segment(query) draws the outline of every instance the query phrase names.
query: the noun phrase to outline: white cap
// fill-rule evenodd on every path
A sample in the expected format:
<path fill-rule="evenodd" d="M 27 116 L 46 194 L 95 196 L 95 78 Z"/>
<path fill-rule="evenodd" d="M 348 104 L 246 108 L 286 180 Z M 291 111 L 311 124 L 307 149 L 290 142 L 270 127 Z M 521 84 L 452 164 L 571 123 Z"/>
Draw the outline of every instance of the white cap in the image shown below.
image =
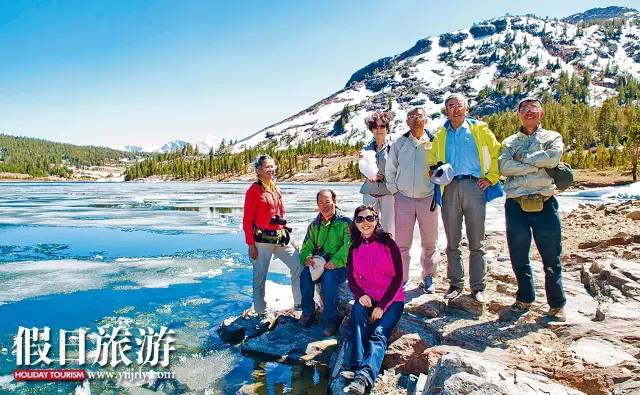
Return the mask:
<path fill-rule="evenodd" d="M 437 168 L 437 169 L 433 171 L 432 179 L 433 183 L 444 186 L 448 185 L 454 178 L 455 174 L 453 169 L 451 165 L 446 163 Z"/>

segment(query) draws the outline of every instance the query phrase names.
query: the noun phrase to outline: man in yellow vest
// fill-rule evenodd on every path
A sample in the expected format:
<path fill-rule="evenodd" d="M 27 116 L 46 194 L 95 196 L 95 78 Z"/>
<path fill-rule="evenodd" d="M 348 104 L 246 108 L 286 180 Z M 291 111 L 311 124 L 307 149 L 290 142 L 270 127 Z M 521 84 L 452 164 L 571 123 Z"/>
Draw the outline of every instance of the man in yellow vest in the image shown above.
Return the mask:
<path fill-rule="evenodd" d="M 430 166 L 440 162 L 450 164 L 453 169 L 454 177 L 450 184 L 442 189 L 441 211 L 447 242 L 446 252 L 448 265 L 447 275 L 450 285 L 443 298 L 452 299 L 462 294 L 464 286 L 464 270 L 460 246 L 462 235 L 462 222 L 464 218 L 470 254 L 469 261 L 470 288 L 475 299 L 481 303 L 485 303 L 485 254 L 484 250 L 486 202 L 484 190 L 497 183 L 499 178 L 498 159 L 500 152 L 500 145 L 486 123 L 468 117 L 468 101 L 462 94 L 452 94 L 446 98 L 444 112 L 448 119 L 436 133 L 428 160 Z"/>

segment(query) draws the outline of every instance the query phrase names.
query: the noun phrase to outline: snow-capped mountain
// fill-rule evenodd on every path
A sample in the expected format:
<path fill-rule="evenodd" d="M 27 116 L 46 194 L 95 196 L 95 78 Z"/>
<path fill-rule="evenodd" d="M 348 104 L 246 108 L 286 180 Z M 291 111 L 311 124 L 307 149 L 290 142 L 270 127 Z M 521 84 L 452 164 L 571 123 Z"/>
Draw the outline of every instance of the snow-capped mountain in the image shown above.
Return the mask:
<path fill-rule="evenodd" d="M 203 154 L 208 154 L 212 148 L 215 152 L 219 148 L 222 142 L 222 138 L 217 136 L 207 136 L 202 140 L 191 142 L 177 139 L 168 142 L 160 146 L 149 146 L 145 147 L 130 145 L 126 145 L 124 148 L 125 151 L 137 153 L 165 153 L 177 151 L 190 144 L 199 152 Z"/>
<path fill-rule="evenodd" d="M 561 72 L 589 74 L 589 103 L 595 106 L 615 94 L 615 76 L 625 73 L 640 78 L 640 13 L 636 10 L 619 7 L 608 7 L 588 11 L 559 20 L 544 19 L 530 15 L 524 16 L 506 16 L 477 23 L 469 28 L 419 40 L 415 45 L 402 53 L 377 60 L 354 73 L 343 89 L 296 114 L 261 130 L 235 143 L 232 149 L 237 152 L 272 139 L 283 147 L 319 138 L 353 142 L 371 139 L 363 120 L 374 111 L 391 108 L 396 115 L 392 125 L 392 137 L 408 130 L 404 122 L 408 110 L 416 106 L 423 106 L 431 117 L 428 127 L 434 128 L 445 120 L 440 112 L 445 97 L 452 92 L 462 92 L 470 99 L 472 115 L 484 115 L 511 108 L 526 94 L 540 94 L 551 89 L 551 84 L 559 78 Z M 613 23 L 611 18 L 619 18 L 623 23 Z"/>
<path fill-rule="evenodd" d="M 125 145 L 124 147 L 124 151 L 129 152 L 137 153 L 141 153 L 145 151 L 144 150 L 143 147 L 131 145 Z"/>

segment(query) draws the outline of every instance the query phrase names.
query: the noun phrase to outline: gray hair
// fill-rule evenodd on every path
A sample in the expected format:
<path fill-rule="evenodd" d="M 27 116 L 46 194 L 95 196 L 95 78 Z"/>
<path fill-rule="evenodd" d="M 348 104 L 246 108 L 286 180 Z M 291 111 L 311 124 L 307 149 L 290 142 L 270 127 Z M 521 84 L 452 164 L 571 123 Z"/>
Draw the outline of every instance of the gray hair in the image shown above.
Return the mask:
<path fill-rule="evenodd" d="M 425 116 L 427 115 L 426 110 L 422 107 L 418 106 L 413 108 L 407 112 L 407 116 L 412 113 L 417 111 L 421 111 Z"/>
<path fill-rule="evenodd" d="M 258 156 L 254 162 L 253 165 L 255 169 L 257 169 L 263 165 L 265 161 L 272 160 L 275 164 L 275 160 L 270 156 L 265 154 L 261 154 L 263 155 Z"/>
<path fill-rule="evenodd" d="M 457 99 L 462 102 L 465 106 L 467 109 L 469 106 L 468 101 L 466 97 L 463 94 L 459 93 L 455 93 L 448 95 L 444 102 L 445 107 L 449 101 L 455 99 Z"/>

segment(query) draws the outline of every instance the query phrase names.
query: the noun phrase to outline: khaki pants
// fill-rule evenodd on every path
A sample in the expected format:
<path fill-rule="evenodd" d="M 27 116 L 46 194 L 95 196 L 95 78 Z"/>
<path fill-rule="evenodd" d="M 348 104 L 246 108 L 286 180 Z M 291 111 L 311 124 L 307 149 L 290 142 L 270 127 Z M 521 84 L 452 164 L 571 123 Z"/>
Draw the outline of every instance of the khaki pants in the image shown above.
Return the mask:
<path fill-rule="evenodd" d="M 438 233 L 438 226 L 439 208 L 434 211 L 430 211 L 432 196 L 421 198 L 411 198 L 405 196 L 399 192 L 394 195 L 395 201 L 395 240 L 399 248 L 401 254 L 403 266 L 403 280 L 405 283 L 408 279 L 410 262 L 410 250 L 413 240 L 413 236 L 416 220 L 419 227 L 422 250 L 421 256 L 422 278 L 428 275 L 436 276 L 436 267 L 433 258 L 436 250 Z"/>
<path fill-rule="evenodd" d="M 380 197 L 376 197 L 366 194 L 363 197 L 363 204 L 373 206 L 379 214 L 380 218 L 380 224 L 384 230 L 392 235 L 392 238 L 395 238 L 395 216 L 394 199 L 393 195 L 384 195 Z"/>
<path fill-rule="evenodd" d="M 291 284 L 294 302 L 294 305 L 300 305 L 301 301 L 300 284 L 300 277 L 303 267 L 300 263 L 298 251 L 290 244 L 283 246 L 279 244 L 261 243 L 256 242 L 256 246 L 258 251 L 258 256 L 256 260 L 251 260 L 253 264 L 253 298 L 254 310 L 258 313 L 264 313 L 266 309 L 265 294 L 265 284 L 268 271 L 272 256 L 274 256 L 282 261 L 289 268 L 291 276 Z"/>
<path fill-rule="evenodd" d="M 464 219 L 469 250 L 469 265 L 470 287 L 473 291 L 485 290 L 485 253 L 484 249 L 486 202 L 484 193 L 476 184 L 476 179 L 453 180 L 445 189 L 442 199 L 442 216 L 447 242 L 446 252 L 448 264 L 447 275 L 451 286 L 464 289 L 464 277 L 465 273 L 460 246 L 462 237 L 462 224 Z"/>

